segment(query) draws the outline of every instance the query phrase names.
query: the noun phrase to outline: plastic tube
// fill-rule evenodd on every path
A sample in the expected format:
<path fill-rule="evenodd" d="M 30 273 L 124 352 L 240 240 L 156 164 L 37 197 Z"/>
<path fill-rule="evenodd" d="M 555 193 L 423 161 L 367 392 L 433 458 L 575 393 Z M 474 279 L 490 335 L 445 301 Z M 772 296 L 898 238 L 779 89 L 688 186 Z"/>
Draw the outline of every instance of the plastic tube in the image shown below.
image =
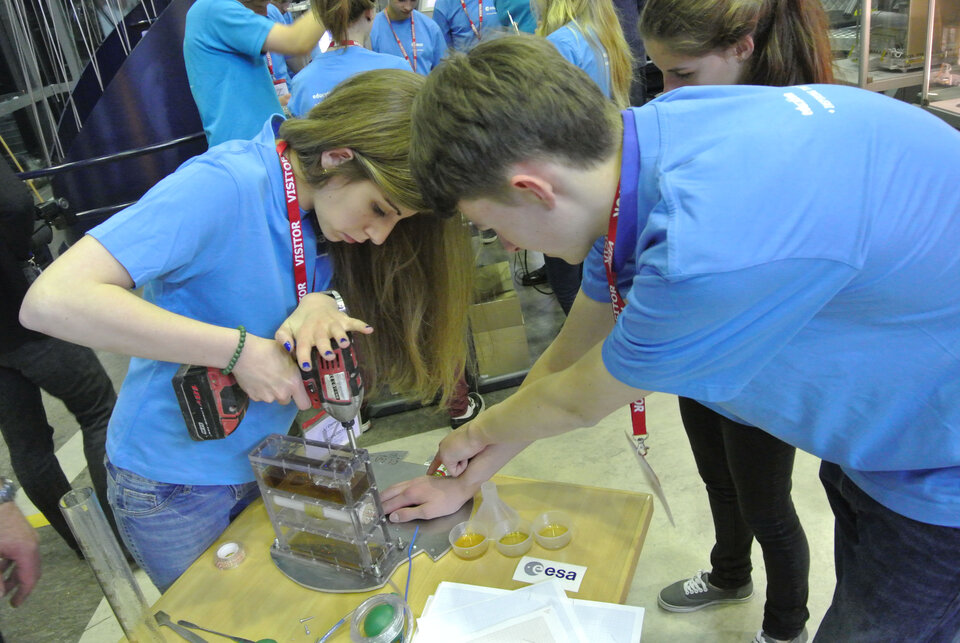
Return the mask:
<path fill-rule="evenodd" d="M 66 493 L 60 500 L 60 508 L 123 631 L 129 641 L 140 643 L 163 642 L 163 638 L 140 588 L 108 523 L 92 489 L 88 487 Z"/>

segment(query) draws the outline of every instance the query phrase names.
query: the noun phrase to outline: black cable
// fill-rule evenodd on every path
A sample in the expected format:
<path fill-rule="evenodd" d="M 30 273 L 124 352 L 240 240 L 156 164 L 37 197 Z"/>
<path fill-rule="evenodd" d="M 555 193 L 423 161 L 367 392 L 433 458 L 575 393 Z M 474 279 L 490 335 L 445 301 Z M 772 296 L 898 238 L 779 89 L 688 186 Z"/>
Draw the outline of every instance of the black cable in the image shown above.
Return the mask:
<path fill-rule="evenodd" d="M 530 272 L 528 265 L 528 257 L 527 250 L 522 250 L 524 251 L 515 253 L 514 258 L 514 277 L 518 282 L 527 287 L 531 287 L 539 293 L 545 295 L 550 296 L 554 294 L 552 289 L 543 290 L 536 284 L 525 285 L 522 281 L 523 277 L 528 276 Z M 522 264 L 522 273 L 518 272 L 517 266 Z"/>

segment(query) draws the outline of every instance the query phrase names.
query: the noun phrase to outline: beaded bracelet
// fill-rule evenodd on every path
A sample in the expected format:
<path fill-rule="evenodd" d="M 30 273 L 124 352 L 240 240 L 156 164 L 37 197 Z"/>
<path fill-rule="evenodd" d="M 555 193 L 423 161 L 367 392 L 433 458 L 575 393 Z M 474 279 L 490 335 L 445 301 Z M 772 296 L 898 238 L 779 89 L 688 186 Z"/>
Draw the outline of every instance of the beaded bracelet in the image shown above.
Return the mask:
<path fill-rule="evenodd" d="M 238 345 L 233 355 L 226 368 L 220 370 L 223 375 L 228 375 L 232 372 L 242 352 L 245 343 L 246 333 L 245 326 L 241 325 L 237 327 L 240 334 Z"/>

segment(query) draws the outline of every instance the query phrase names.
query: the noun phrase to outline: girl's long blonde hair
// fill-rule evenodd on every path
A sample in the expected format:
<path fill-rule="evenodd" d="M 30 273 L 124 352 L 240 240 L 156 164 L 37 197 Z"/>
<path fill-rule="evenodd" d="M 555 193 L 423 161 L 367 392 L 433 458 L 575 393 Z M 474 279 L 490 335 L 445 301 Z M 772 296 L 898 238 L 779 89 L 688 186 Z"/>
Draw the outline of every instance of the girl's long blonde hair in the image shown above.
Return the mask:
<path fill-rule="evenodd" d="M 622 109 L 629 106 L 633 67 L 632 55 L 623 33 L 616 11 L 611 0 L 534 0 L 538 16 L 538 26 L 535 34 L 545 37 L 571 22 L 576 22 L 584 36 L 589 39 L 597 39 L 609 57 L 611 80 L 611 93 L 613 101 Z"/>
<path fill-rule="evenodd" d="M 383 245 L 330 243 L 334 269 L 334 285 L 341 293 L 353 317 L 364 319 L 376 329 L 370 336 L 356 335 L 368 386 L 416 395 L 422 401 L 432 401 L 440 391 L 444 404 L 463 373 L 467 354 L 467 309 L 471 292 L 472 256 L 467 227 L 459 217 L 441 219 L 430 213 L 412 176 L 408 160 L 413 99 L 425 78 L 406 70 L 378 70 L 362 73 L 341 83 L 303 119 L 287 120 L 278 133 L 296 154 L 308 183 L 319 188 L 334 176 L 373 181 L 393 203 L 418 211 L 418 215 L 400 220 Z M 354 151 L 354 158 L 326 171 L 320 164 L 323 151 L 345 147 Z"/>

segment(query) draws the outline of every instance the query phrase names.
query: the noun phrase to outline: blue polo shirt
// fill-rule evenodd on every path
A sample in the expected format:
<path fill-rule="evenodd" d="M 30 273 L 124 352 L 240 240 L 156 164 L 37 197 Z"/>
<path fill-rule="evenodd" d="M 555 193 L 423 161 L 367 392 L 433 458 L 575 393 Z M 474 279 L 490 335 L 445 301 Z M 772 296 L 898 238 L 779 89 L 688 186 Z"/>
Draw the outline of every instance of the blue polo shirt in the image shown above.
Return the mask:
<path fill-rule="evenodd" d="M 283 119 L 277 115 L 275 123 L 267 122 L 252 141 L 230 141 L 189 160 L 150 190 L 137 204 L 125 209 L 88 233 L 98 240 L 128 272 L 147 301 L 180 315 L 224 327 L 245 326 L 250 334 L 269 339 L 297 305 L 291 239 L 274 128 Z M 113 464 L 154 480 L 169 483 L 203 485 L 239 484 L 255 479 L 246 454 L 267 434 L 288 431 L 298 410 L 294 404 L 252 402 L 238 428 L 225 439 L 197 442 L 189 437 L 171 382 L 179 364 L 132 358 L 108 427 L 107 453 Z M 310 213 L 302 214 L 307 276 L 313 275 L 313 290 L 327 289 L 333 272 L 328 257 L 311 251 L 317 246 Z"/>
<path fill-rule="evenodd" d="M 303 117 L 339 83 L 359 73 L 376 69 L 397 69 L 409 71 L 409 67 L 404 60 L 390 55 L 377 53 L 358 46 L 350 46 L 342 48 L 329 49 L 314 60 L 297 74 L 294 79 L 288 108 L 294 116 Z"/>
<path fill-rule="evenodd" d="M 477 39 L 470 24 L 471 20 L 482 36 L 486 36 L 502 29 L 494 0 L 483 0 L 483 21 L 481 26 L 479 18 L 480 14 L 479 0 L 465 0 L 466 10 L 462 7 L 460 0 L 437 0 L 434 7 L 433 18 L 439 27 L 448 47 L 465 52 L 477 43 Z"/>
<path fill-rule="evenodd" d="M 546 39 L 553 44 L 564 57 L 573 64 L 586 72 L 601 89 L 607 97 L 611 97 L 610 63 L 606 50 L 595 37 L 588 39 L 576 24 L 571 22 L 548 35 Z"/>
<path fill-rule="evenodd" d="M 446 52 L 447 46 L 440 28 L 430 17 L 414 10 L 411 18 L 400 21 L 391 21 L 384 11 L 377 14 L 374 20 L 370 35 L 371 48 L 376 52 L 400 57 L 407 69 L 412 69 L 413 46 L 412 39 L 414 28 L 416 32 L 417 74 L 426 75 L 437 66 Z M 399 38 L 404 50 L 411 60 L 407 62 L 397 42 Z"/>
<path fill-rule="evenodd" d="M 731 418 L 761 428 L 787 442 L 843 467 L 852 480 L 879 503 L 909 518 L 937 525 L 960 526 L 960 251 L 960 211 L 955 168 L 960 167 L 960 133 L 914 106 L 856 88 L 820 85 L 805 87 L 686 87 L 668 93 L 644 107 L 624 112 L 636 125 L 637 141 L 624 143 L 624 189 L 616 255 L 628 305 L 602 347 L 603 362 L 614 377 L 634 387 L 691 397 Z M 593 300 L 609 301 L 600 245 L 596 246 L 585 263 L 583 290 Z M 627 156 L 639 154 L 639 174 L 629 172 Z"/>
<path fill-rule="evenodd" d="M 186 70 L 191 91 L 199 111 L 209 147 L 231 139 L 248 139 L 256 135 L 269 115 L 282 111 L 267 67 L 266 56 L 261 53 L 268 34 L 275 22 L 244 7 L 238 0 L 197 0 L 187 12 L 183 47 Z"/>

